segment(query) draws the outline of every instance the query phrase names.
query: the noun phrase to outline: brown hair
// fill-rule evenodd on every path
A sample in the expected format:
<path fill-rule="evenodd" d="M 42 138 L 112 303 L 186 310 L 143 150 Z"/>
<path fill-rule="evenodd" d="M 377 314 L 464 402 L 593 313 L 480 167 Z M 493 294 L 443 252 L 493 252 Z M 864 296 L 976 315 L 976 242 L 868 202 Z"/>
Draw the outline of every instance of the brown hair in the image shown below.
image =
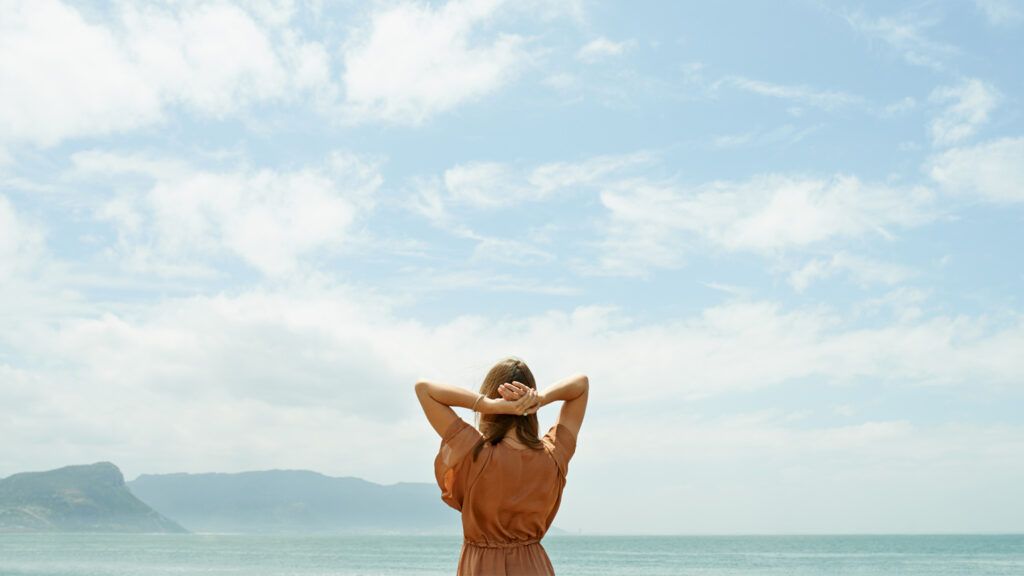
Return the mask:
<path fill-rule="evenodd" d="M 514 428 L 518 440 L 532 449 L 542 449 L 543 445 L 538 436 L 538 414 L 534 412 L 526 416 L 510 414 L 479 414 L 479 428 L 483 436 L 473 448 L 473 458 L 474 462 L 485 443 L 495 445 L 501 441 L 509 430 Z M 490 398 L 500 398 L 499 387 L 502 383 L 516 381 L 536 390 L 536 382 L 532 373 L 526 363 L 513 355 L 499 361 L 489 370 L 480 388 L 480 393 Z"/>

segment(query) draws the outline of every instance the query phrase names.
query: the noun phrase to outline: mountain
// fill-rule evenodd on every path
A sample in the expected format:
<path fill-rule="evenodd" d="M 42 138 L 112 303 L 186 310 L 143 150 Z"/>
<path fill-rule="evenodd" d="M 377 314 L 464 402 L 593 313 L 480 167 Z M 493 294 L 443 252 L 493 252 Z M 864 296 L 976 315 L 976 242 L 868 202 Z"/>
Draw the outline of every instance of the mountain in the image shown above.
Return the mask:
<path fill-rule="evenodd" d="M 132 493 L 192 531 L 215 532 L 421 533 L 462 534 L 459 514 L 441 501 L 437 486 L 430 483 L 402 483 L 382 485 L 353 477 L 332 477 L 308 470 L 269 470 L 234 473 L 204 473 L 144 474 L 127 484 Z"/>
<path fill-rule="evenodd" d="M 0 480 L 0 532 L 79 531 L 102 532 L 186 532 L 181 526 L 157 512 L 134 496 L 127 488 L 121 471 L 111 462 L 99 462 L 89 465 L 72 465 L 48 471 L 19 473 Z"/>

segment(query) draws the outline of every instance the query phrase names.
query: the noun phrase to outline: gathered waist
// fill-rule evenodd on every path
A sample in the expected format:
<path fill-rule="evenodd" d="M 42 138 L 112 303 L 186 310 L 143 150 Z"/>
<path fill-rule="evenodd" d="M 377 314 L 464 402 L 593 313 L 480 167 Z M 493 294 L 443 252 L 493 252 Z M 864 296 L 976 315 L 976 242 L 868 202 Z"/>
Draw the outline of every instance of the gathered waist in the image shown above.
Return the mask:
<path fill-rule="evenodd" d="M 523 546 L 538 543 L 540 542 L 541 538 L 534 538 L 523 540 L 500 542 L 493 542 L 475 541 L 465 538 L 464 539 L 464 544 L 484 548 L 509 548 Z"/>

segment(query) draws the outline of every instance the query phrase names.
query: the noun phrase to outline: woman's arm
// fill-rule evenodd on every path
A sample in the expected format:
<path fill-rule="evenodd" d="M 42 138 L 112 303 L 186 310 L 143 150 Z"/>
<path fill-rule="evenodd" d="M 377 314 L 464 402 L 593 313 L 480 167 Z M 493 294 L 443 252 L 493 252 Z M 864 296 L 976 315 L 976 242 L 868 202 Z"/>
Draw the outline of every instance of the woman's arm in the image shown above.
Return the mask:
<path fill-rule="evenodd" d="M 564 401 L 555 425 L 562 424 L 577 438 L 586 411 L 589 394 L 589 378 L 584 374 L 577 374 L 553 384 L 540 393 L 540 407 L 551 402 L 560 400 Z"/>
<path fill-rule="evenodd" d="M 539 392 L 540 400 L 540 407 L 559 400 L 570 401 L 578 398 L 588 390 L 589 386 L 589 381 L 587 376 L 581 373 L 563 379 L 547 387 L 542 391 Z"/>
<path fill-rule="evenodd" d="M 489 398 L 464 388 L 439 382 L 420 379 L 415 383 L 415 391 L 426 416 L 437 433 L 441 437 L 457 416 L 451 406 L 463 407 L 472 409 L 476 402 L 475 410 L 483 414 L 510 414 L 521 413 L 535 407 L 540 396 L 525 397 L 512 401 L 501 398 Z"/>

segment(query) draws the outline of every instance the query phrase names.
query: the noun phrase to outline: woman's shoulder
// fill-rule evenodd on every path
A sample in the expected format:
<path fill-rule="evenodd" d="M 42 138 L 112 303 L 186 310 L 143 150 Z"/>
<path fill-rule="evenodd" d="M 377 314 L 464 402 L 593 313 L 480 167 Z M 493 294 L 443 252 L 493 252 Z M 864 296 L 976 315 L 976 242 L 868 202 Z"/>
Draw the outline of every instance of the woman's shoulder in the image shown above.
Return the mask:
<path fill-rule="evenodd" d="M 568 443 L 575 445 L 576 441 L 576 434 L 570 428 L 559 422 L 555 422 L 542 437 L 542 441 L 549 444 Z"/>

